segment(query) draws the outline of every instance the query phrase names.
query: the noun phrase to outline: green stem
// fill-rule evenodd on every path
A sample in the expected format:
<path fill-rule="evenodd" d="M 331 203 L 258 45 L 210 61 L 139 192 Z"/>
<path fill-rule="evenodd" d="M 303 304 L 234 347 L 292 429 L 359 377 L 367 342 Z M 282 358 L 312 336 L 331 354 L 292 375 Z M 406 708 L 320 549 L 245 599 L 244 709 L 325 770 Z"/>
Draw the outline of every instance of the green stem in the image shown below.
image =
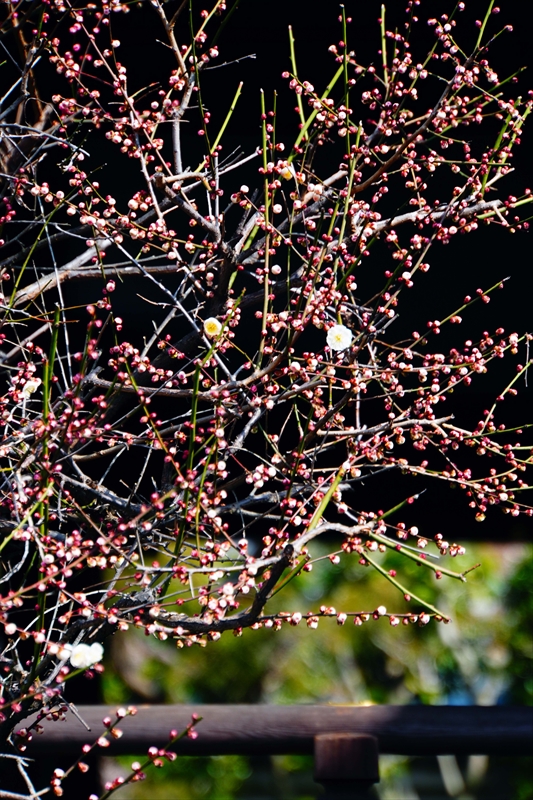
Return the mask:
<path fill-rule="evenodd" d="M 447 621 L 450 621 L 450 618 L 436 607 L 420 598 L 405 587 L 402 584 L 389 574 L 389 572 L 382 567 L 365 553 L 363 557 L 381 574 L 391 583 L 405 595 L 407 595 L 437 615 L 440 616 Z"/>
<path fill-rule="evenodd" d="M 388 548 L 396 551 L 416 562 L 434 571 L 465 582 L 464 573 L 456 573 L 441 566 L 433 564 L 432 562 L 419 556 L 407 549 L 402 547 L 400 543 L 396 544 L 388 539 L 370 530 L 367 535 L 379 543 L 383 544 Z M 365 553 L 364 558 L 368 558 Z"/>
<path fill-rule="evenodd" d="M 308 526 L 308 531 L 311 531 L 315 529 L 319 523 L 334 493 L 344 477 L 346 470 L 342 466 L 334 479 L 329 489 L 323 498 L 320 504 L 316 510 Z"/>
<path fill-rule="evenodd" d="M 234 112 L 242 91 L 243 81 L 241 81 L 238 86 L 232 102 L 224 121 L 210 149 L 210 154 L 213 155 L 219 143 Z M 202 170 L 205 164 L 205 159 L 197 168 L 196 172 Z"/>
<path fill-rule="evenodd" d="M 482 23 L 476 43 L 475 50 L 478 50 L 480 46 L 488 20 L 492 12 L 495 0 L 490 0 L 489 6 L 485 15 L 485 17 Z"/>
<path fill-rule="evenodd" d="M 294 148 L 298 147 L 303 138 L 304 138 L 317 115 L 320 109 L 314 109 L 300 131 L 293 147 L 293 152 L 288 159 L 288 163 L 291 163 L 294 158 Z M 326 88 L 320 99 L 322 103 L 328 97 L 338 80 L 344 72 L 344 62 L 339 68 Z"/>
<path fill-rule="evenodd" d="M 388 76 L 387 54 L 386 35 L 385 20 L 386 8 L 383 3 L 381 6 L 381 18 L 380 22 L 381 42 L 383 76 L 384 84 L 387 90 L 389 85 Z"/>
<path fill-rule="evenodd" d="M 297 69 L 295 53 L 295 42 L 293 33 L 292 26 L 289 25 L 289 32 L 290 54 L 292 70 L 295 78 L 298 80 L 298 76 Z M 305 116 L 301 94 L 297 94 L 297 103 L 300 119 L 302 126 L 305 126 L 306 121 Z"/>

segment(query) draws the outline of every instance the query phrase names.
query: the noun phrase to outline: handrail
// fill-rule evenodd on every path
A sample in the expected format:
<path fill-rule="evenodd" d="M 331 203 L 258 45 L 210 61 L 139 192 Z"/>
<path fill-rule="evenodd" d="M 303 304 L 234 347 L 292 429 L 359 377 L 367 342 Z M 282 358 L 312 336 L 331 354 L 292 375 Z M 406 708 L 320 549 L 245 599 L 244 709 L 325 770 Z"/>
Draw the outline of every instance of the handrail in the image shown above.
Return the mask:
<path fill-rule="evenodd" d="M 124 732 L 120 739 L 112 739 L 105 755 L 142 753 L 150 746 L 162 747 L 168 742 L 170 729 L 182 730 L 190 723 L 192 714 L 200 715 L 203 721 L 196 727 L 197 739 L 183 738 L 172 747 L 177 753 L 190 755 L 253 754 L 263 755 L 313 753 L 317 736 L 328 734 L 373 736 L 377 739 L 380 752 L 408 755 L 493 754 L 514 756 L 529 755 L 533 747 L 533 710 L 527 707 L 513 706 L 431 706 L 269 705 L 139 705 L 137 715 L 121 719 L 119 727 Z M 43 734 L 34 736 L 26 751 L 27 756 L 57 753 L 59 748 L 63 754 L 79 754 L 82 746 L 95 740 L 103 731 L 102 719 L 107 716 L 115 718 L 116 706 L 77 706 L 77 713 L 91 728 L 90 733 L 73 713 L 61 722 L 43 721 Z"/>

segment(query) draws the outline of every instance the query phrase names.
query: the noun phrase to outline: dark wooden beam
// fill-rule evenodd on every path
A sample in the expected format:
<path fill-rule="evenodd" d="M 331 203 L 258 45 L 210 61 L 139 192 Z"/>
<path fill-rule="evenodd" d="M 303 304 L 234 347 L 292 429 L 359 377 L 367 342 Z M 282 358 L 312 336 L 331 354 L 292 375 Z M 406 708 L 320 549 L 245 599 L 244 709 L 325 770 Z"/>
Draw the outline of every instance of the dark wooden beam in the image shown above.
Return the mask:
<path fill-rule="evenodd" d="M 198 738 L 180 740 L 174 748 L 179 754 L 198 755 L 239 754 L 284 754 L 313 753 L 316 736 L 327 734 L 363 734 L 378 739 L 380 753 L 412 755 L 461 754 L 492 754 L 512 756 L 529 755 L 533 752 L 533 709 L 525 707 L 503 706 L 483 707 L 463 706 L 368 706 L 302 705 L 298 706 L 247 705 L 163 705 L 159 706 L 139 706 L 136 716 L 124 718 L 119 725 L 124 734 L 101 753 L 108 755 L 122 753 L 132 754 L 145 753 L 149 746 L 162 747 L 167 743 L 170 729 L 183 730 L 190 723 L 193 712 L 203 718 L 196 728 Z M 114 718 L 115 706 L 80 706 L 77 711 L 90 727 L 90 733 L 72 713 L 62 722 L 44 722 L 44 733 L 34 736 L 25 754 L 29 756 L 62 753 L 79 754 L 83 744 L 93 742 L 103 731 L 102 719 L 107 716 Z"/>
<path fill-rule="evenodd" d="M 374 783 L 379 783 L 379 758 L 378 741 L 375 737 L 364 734 L 338 733 L 317 734 L 314 738 L 314 779 L 324 787 L 326 800 L 363 800 L 371 797 L 369 792 Z"/>

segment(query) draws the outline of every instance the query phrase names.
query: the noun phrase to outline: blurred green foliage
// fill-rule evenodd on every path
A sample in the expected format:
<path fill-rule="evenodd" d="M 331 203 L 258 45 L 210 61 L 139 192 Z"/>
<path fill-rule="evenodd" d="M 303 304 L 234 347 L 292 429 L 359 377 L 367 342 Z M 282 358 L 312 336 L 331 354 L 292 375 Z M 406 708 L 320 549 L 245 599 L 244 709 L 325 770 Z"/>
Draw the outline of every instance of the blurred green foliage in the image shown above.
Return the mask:
<path fill-rule="evenodd" d="M 461 568 L 480 562 L 466 584 L 446 578 L 438 580 L 429 572 L 391 552 L 383 557 L 388 569 L 396 568 L 410 589 L 451 615 L 453 622 L 391 627 L 385 617 L 354 628 L 350 617 L 344 626 L 338 626 L 334 619 L 321 620 L 317 630 L 285 625 L 280 632 L 246 630 L 239 639 L 228 633 L 205 648 L 194 647 L 176 650 L 174 642 L 161 642 L 134 629 L 114 639 L 104 678 L 105 703 L 360 703 L 491 704 L 506 702 L 533 705 L 533 642 L 530 625 L 533 609 L 533 549 L 525 544 L 471 545 L 461 560 Z M 311 777 L 312 759 L 293 756 L 260 759 L 226 756 L 204 759 L 182 758 L 148 774 L 147 780 L 119 791 L 117 797 L 183 800 L 277 797 L 304 800 L 318 796 Z M 533 797 L 532 763 L 522 759 L 502 768 L 502 763 L 475 756 L 459 766 L 453 756 L 433 761 L 431 769 L 423 759 L 381 758 L 382 778 L 377 795 L 383 800 L 456 797 L 487 800 L 492 771 L 503 781 L 515 781 L 507 797 L 523 800 Z M 317 611 L 322 603 L 339 611 L 371 611 L 381 604 L 396 613 L 412 610 L 395 588 L 370 568 L 360 567 L 355 556 L 345 556 L 337 567 L 325 560 L 316 564 L 311 573 L 297 578 L 276 598 L 280 611 Z M 105 778 L 127 773 L 132 757 L 106 764 Z M 430 773 L 436 773 L 439 788 L 427 789 Z M 271 786 L 263 796 L 261 786 Z"/>

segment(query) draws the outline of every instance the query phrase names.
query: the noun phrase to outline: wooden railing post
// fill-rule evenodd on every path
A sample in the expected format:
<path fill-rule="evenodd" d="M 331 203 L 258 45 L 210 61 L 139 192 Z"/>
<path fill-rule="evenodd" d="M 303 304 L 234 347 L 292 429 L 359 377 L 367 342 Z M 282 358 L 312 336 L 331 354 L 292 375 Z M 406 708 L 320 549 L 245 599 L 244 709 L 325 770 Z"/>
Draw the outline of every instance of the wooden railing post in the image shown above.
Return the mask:
<path fill-rule="evenodd" d="M 374 783 L 379 782 L 379 765 L 378 740 L 370 734 L 329 733 L 314 736 L 314 780 L 324 787 L 326 800 L 357 800 L 371 797 L 369 791 Z"/>

